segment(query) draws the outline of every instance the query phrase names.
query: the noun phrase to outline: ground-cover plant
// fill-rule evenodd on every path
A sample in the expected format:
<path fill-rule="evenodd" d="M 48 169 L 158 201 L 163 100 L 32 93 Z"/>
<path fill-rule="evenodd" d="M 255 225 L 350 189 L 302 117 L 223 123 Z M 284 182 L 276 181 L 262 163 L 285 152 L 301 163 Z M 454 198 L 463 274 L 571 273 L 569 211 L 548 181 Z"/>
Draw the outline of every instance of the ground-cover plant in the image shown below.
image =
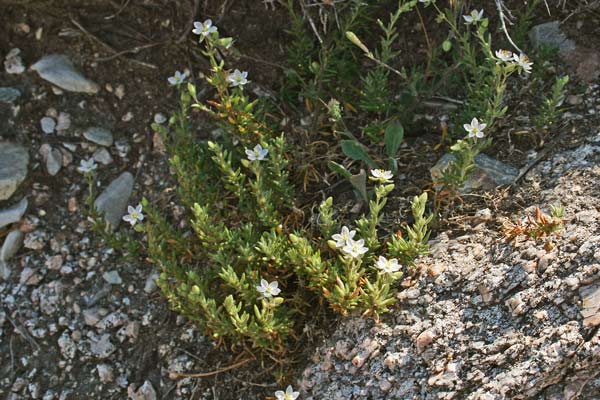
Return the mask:
<path fill-rule="evenodd" d="M 365 200 L 366 173 L 359 172 L 365 168 L 385 168 L 397 172 L 397 152 L 399 147 L 389 145 L 390 134 L 394 134 L 400 144 L 404 134 L 404 121 L 412 121 L 412 112 L 408 107 L 414 108 L 415 89 L 423 78 L 417 69 L 408 73 L 403 69 L 396 69 L 390 64 L 399 62 L 400 54 L 397 48 L 401 16 L 415 8 L 417 0 L 392 2 L 394 8 L 386 20 L 370 18 L 380 10 L 389 8 L 390 3 L 368 3 L 353 1 L 323 8 L 335 11 L 335 27 L 320 35 L 314 26 L 306 23 L 290 3 L 289 8 L 292 20 L 292 40 L 289 49 L 290 67 L 288 71 L 289 83 L 285 85 L 287 97 L 292 103 L 305 108 L 300 110 L 301 115 L 308 111 L 310 124 L 308 130 L 321 133 L 321 137 L 311 137 L 316 143 L 325 140 L 342 151 L 328 154 L 330 169 L 351 182 L 356 189 L 358 196 Z M 347 170 L 340 159 L 341 154 L 358 162 L 356 171 Z M 371 51 L 358 37 L 364 34 L 376 42 Z M 365 68 L 358 57 L 366 56 L 370 65 Z M 305 157 L 310 161 L 321 157 L 314 157 L 308 149 Z M 306 17 L 306 9 L 301 6 L 301 10 Z M 361 81 L 360 85 L 356 85 L 357 76 Z M 385 148 L 378 148 L 383 141 Z M 314 37 L 312 43 L 307 37 Z"/>
<path fill-rule="evenodd" d="M 565 220 L 564 217 L 564 207 L 560 205 L 550 205 L 550 215 L 543 213 L 538 206 L 533 216 L 529 216 L 515 222 L 506 222 L 503 227 L 504 234 L 507 241 L 511 241 L 516 242 L 521 237 L 528 239 L 532 239 L 536 240 L 541 238 L 545 238 L 563 229 Z M 549 240 L 546 245 L 552 245 Z"/>
<path fill-rule="evenodd" d="M 365 169 L 384 167 L 397 172 L 396 148 L 388 145 L 389 132 L 395 132 L 401 143 L 404 133 L 401 121 L 410 109 L 403 107 L 402 97 L 392 92 L 402 86 L 411 87 L 410 83 L 420 75 L 414 69 L 409 75 L 404 68 L 392 66 L 400 56 L 394 44 L 398 37 L 398 25 L 402 15 L 412 11 L 419 12 L 420 7 L 431 7 L 437 15 L 437 22 L 448 27 L 448 36 L 441 45 L 440 51 L 452 54 L 453 62 L 445 67 L 458 72 L 454 80 L 465 94 L 465 99 L 454 118 L 452 136 L 459 140 L 451 147 L 452 157 L 439 182 L 434 182 L 435 188 L 440 188 L 437 198 L 455 197 L 475 168 L 474 161 L 477 154 L 491 145 L 496 120 L 506 117 L 507 109 L 505 95 L 509 77 L 514 74 L 531 72 L 532 63 L 526 55 L 502 49 L 494 49 L 488 20 L 483 9 L 474 9 L 463 15 L 466 2 L 456 1 L 443 8 L 442 3 L 431 0 L 400 0 L 386 21 L 377 20 L 375 26 L 381 31 L 375 45 L 367 45 L 373 42 L 372 34 L 365 28 L 364 19 L 351 17 L 357 32 L 349 30 L 345 32 L 346 38 L 371 62 L 362 76 L 358 99 L 349 91 L 339 90 L 335 92 L 351 96 L 340 98 L 331 97 L 332 93 L 314 92 L 315 96 L 331 96 L 320 101 L 329 118 L 314 118 L 322 124 L 313 130 L 332 132 L 328 140 L 337 139 L 342 154 L 351 160 L 357 161 L 354 172 L 338 158 L 329 161 L 329 168 L 352 183 L 360 199 L 367 200 Z M 475 120 L 487 127 L 485 139 L 471 136 L 465 139 L 461 126 Z M 332 40 L 329 47 L 316 45 L 310 48 L 321 56 L 334 52 L 340 40 Z M 548 100 L 543 114 L 551 118 L 552 100 Z M 430 60 L 437 48 L 433 48 L 425 32 Z M 433 75 L 443 75 L 434 67 L 430 69 L 428 64 L 428 71 Z M 321 77 L 316 74 L 311 82 L 316 88 Z M 348 83 L 337 79 L 338 86 L 343 88 Z M 301 25 L 296 17 L 294 26 L 298 29 Z M 365 10 L 376 6 L 364 5 Z M 378 145 L 382 140 L 386 146 Z"/>
<path fill-rule="evenodd" d="M 437 12 L 439 22 L 445 22 L 449 28 L 453 40 L 444 42 L 446 49 L 457 48 L 457 64 L 463 72 L 466 89 L 466 98 L 464 106 L 455 117 L 458 121 L 454 136 L 464 135 L 460 128 L 461 124 L 467 132 L 467 138 L 458 140 L 451 148 L 451 160 L 443 171 L 439 182 L 434 182 L 438 190 L 436 204 L 453 199 L 475 169 L 475 156 L 493 143 L 491 135 L 484 135 L 483 129 L 487 128 L 487 132 L 491 131 L 496 121 L 505 116 L 508 108 L 505 103 L 505 95 L 508 78 L 515 73 L 530 73 L 533 64 L 525 54 L 517 54 L 505 49 L 493 50 L 491 35 L 488 30 L 489 20 L 484 15 L 484 10 L 474 9 L 464 16 L 457 13 L 462 2 L 456 2 L 454 6 L 442 10 L 434 0 L 422 0 L 425 6 L 432 6 Z M 464 124 L 468 120 L 471 124 Z"/>
<path fill-rule="evenodd" d="M 318 230 L 303 225 L 304 213 L 296 207 L 296 191 L 289 179 L 291 144 L 282 134 L 274 132 L 256 110 L 256 100 L 251 100 L 244 90 L 250 79 L 247 72 L 229 68 L 220 51 L 231 46 L 232 39 L 220 36 L 217 28 L 209 20 L 195 25 L 193 32 L 198 35 L 212 69 L 205 79 L 212 86 L 214 97 L 203 103 L 197 99 L 195 85 L 187 82 L 186 74 L 176 73 L 168 82 L 179 91 L 180 108 L 172 114 L 168 125 L 154 124 L 153 128 L 164 137 L 178 184 L 179 201 L 189 210 L 190 230 L 181 230 L 146 200 L 136 207 L 130 207 L 124 219 L 146 238 L 148 258 L 161 269 L 158 285 L 174 309 L 197 323 L 218 342 L 226 342 L 239 349 L 260 349 L 279 356 L 286 353 L 287 344 L 297 336 L 310 304 L 316 297 L 343 315 L 356 310 L 378 319 L 395 300 L 394 285 L 408 267 L 412 266 L 416 257 L 427 252 L 428 228 L 433 216 L 426 214 L 427 195 L 413 198 L 414 224 L 406 228 L 406 236 L 400 232 L 387 238 L 381 236 L 379 228 L 387 198 L 394 188 L 392 171 L 372 169 L 369 179 L 373 184 L 372 194 L 364 193 L 369 200 L 367 213 L 354 222 L 354 228 L 339 225 L 331 196 L 320 205 Z M 188 114 L 198 109 L 214 117 L 221 127 L 219 138 L 202 141 L 194 137 Z M 397 150 L 400 142 L 390 140 L 390 146 Z"/>
<path fill-rule="evenodd" d="M 561 77 L 557 77 L 548 96 L 543 98 L 534 121 L 537 129 L 540 130 L 546 130 L 556 123 L 560 114 L 564 111 L 560 108 L 562 105 L 566 96 L 565 86 L 566 86 L 569 80 L 569 76 L 566 75 Z"/>

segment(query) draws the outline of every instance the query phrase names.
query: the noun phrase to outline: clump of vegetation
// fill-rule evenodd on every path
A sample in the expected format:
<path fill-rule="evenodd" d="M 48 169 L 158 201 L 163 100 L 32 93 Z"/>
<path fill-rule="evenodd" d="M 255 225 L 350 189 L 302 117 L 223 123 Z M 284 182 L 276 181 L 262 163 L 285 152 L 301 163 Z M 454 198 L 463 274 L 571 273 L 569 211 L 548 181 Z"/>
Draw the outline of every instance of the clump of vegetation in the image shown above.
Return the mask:
<path fill-rule="evenodd" d="M 463 88 L 464 104 L 453 117 L 449 162 L 436 183 L 436 206 L 442 197 L 455 197 L 475 169 L 475 157 L 492 144 L 494 126 L 507 114 L 505 95 L 510 76 L 530 73 L 533 63 L 523 54 L 494 48 L 483 10 L 474 10 L 463 16 L 463 1 L 456 1 L 443 9 L 433 0 L 399 0 L 386 21 L 376 19 L 377 34 L 371 38 L 369 27 L 373 6 L 354 0 L 344 3 L 344 12 L 334 14 L 335 27 L 322 36 L 312 24 L 316 39 L 308 40 L 306 22 L 291 0 L 287 4 L 291 17 L 289 59 L 282 99 L 300 115 L 309 137 L 306 142 L 279 132 L 280 125 L 271 120 L 261 99 L 253 99 L 246 90 L 250 73 L 233 68 L 228 59 L 234 39 L 222 36 L 210 20 L 194 23 L 194 31 L 212 68 L 206 76 L 213 97 L 203 102 L 198 99 L 196 85 L 187 82 L 187 73 L 176 72 L 168 81 L 179 93 L 179 104 L 166 125 L 152 124 L 164 139 L 177 183 L 178 202 L 186 207 L 190 228 L 180 228 L 145 199 L 124 218 L 145 237 L 147 257 L 161 269 L 158 285 L 174 310 L 199 324 L 209 336 L 238 350 L 249 350 L 279 358 L 299 335 L 314 303 L 325 304 L 343 316 L 355 312 L 378 320 L 395 302 L 395 287 L 419 256 L 427 253 L 434 214 L 428 212 L 428 195 L 411 193 L 412 224 L 400 229 L 382 225 L 386 204 L 397 188 L 393 178 L 402 170 L 398 160 L 418 97 L 432 89 L 421 87 L 427 76 L 430 81 L 442 80 L 440 61 L 433 61 L 434 54 L 446 54 L 458 74 L 453 78 Z M 409 70 L 398 65 L 397 43 L 402 16 L 426 7 L 435 12 L 439 23 L 448 28 L 448 36 L 437 48 L 427 38 L 429 62 Z M 300 206 L 308 186 L 327 175 L 327 168 L 351 183 L 364 212 L 354 219 L 346 217 L 331 196 L 313 207 Z M 538 211 L 535 217 L 506 227 L 507 238 L 548 236 L 562 227 L 561 210 L 556 208 L 549 217 Z M 541 106 L 538 126 L 549 126 L 557 121 L 567 77 L 557 80 L 550 95 Z M 189 115 L 197 109 L 208 114 L 220 125 L 219 134 L 206 141 L 194 137 Z M 313 154 L 316 142 L 328 149 L 321 157 Z M 277 398 L 297 396 L 291 386 Z M 93 171 L 83 171 L 91 182 Z M 357 75 L 361 84 L 354 88 Z"/>
<path fill-rule="evenodd" d="M 519 237 L 523 237 L 527 239 L 538 239 L 547 237 L 554 233 L 558 232 L 563 229 L 564 223 L 564 207 L 559 205 L 551 205 L 550 216 L 542 212 L 539 207 L 536 207 L 534 216 L 527 216 L 525 219 L 514 222 L 506 222 L 503 227 L 505 237 L 507 241 L 517 241 Z"/>
<path fill-rule="evenodd" d="M 553 85 L 552 86 L 550 94 L 542 100 L 535 119 L 535 125 L 540 130 L 546 130 L 555 124 L 563 110 L 561 108 L 566 96 L 565 87 L 569 80 L 568 74 L 561 77 L 557 77 Z"/>
<path fill-rule="evenodd" d="M 344 315 L 355 310 L 378 319 L 395 300 L 393 285 L 403 274 L 402 269 L 411 266 L 416 257 L 427 252 L 428 227 L 433 217 L 426 214 L 427 195 L 416 196 L 413 201 L 414 225 L 407 228 L 406 239 L 398 234 L 385 239 L 378 230 L 388 197 L 394 188 L 391 171 L 372 169 L 369 180 L 374 184 L 372 193 L 364 192 L 369 201 L 368 212 L 355 222 L 355 228 L 339 225 L 331 196 L 320 205 L 318 230 L 307 229 L 297 222 L 304 217 L 296 205 L 295 190 L 289 178 L 288 143 L 284 136 L 273 131 L 261 115 L 258 102 L 251 100 L 244 90 L 248 80 L 247 72 L 229 69 L 219 52 L 228 48 L 233 40 L 221 36 L 209 19 L 195 28 L 212 67 L 206 81 L 214 88 L 214 98 L 204 103 L 197 101 L 195 85 L 185 82 L 186 75 L 178 73 L 169 82 L 180 91 L 180 108 L 171 116 L 168 126 L 155 124 L 153 128 L 163 135 L 179 185 L 178 192 L 181 202 L 189 207 L 192 232 L 181 232 L 146 201 L 125 218 L 147 237 L 148 257 L 162 269 L 158 284 L 174 309 L 202 326 L 209 335 L 218 341 L 225 341 L 239 348 L 257 349 L 284 355 L 286 346 L 300 328 L 301 322 L 315 296 L 324 300 L 335 310 Z M 199 142 L 192 135 L 188 115 L 193 108 L 205 111 L 218 120 L 223 132 L 218 139 Z M 400 143 L 397 139 L 391 146 L 396 149 Z M 141 219 L 142 207 L 147 214 Z"/>

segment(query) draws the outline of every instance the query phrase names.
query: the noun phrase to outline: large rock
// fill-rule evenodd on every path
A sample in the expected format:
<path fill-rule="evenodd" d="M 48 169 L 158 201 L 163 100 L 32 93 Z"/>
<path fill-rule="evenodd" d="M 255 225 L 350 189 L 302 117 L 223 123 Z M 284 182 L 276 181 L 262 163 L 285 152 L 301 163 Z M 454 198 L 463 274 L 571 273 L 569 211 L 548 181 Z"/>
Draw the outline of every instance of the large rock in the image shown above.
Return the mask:
<path fill-rule="evenodd" d="M 558 48 L 561 58 L 574 70 L 578 79 L 584 82 L 591 82 L 600 77 L 600 52 L 594 48 L 589 48 L 576 44 L 576 42 L 568 38 L 560 29 L 560 24 L 557 20 L 535 26 L 529 31 L 529 37 L 532 44 L 536 49 L 542 46 L 549 46 Z"/>
<path fill-rule="evenodd" d="M 478 153 L 474 159 L 476 166 L 475 170 L 460 190 L 461 193 L 468 193 L 477 189 L 492 190 L 499 186 L 511 184 L 519 175 L 519 170 L 484 154 Z M 430 170 L 431 175 L 434 182 L 439 182 L 443 171 L 447 168 L 449 163 L 456 158 L 450 153 L 445 153 Z"/>
<path fill-rule="evenodd" d="M 26 149 L 18 144 L 0 141 L 0 200 L 5 200 L 11 197 L 22 181 L 26 178 L 29 159 L 29 155 Z"/>
<path fill-rule="evenodd" d="M 8 208 L 0 210 L 0 228 L 4 228 L 3 227 L 18 221 L 20 220 L 26 211 L 28 206 L 28 202 L 26 198 L 23 198 L 21 201 Z"/>
<path fill-rule="evenodd" d="M 83 76 L 80 72 L 76 70 L 71 61 L 64 55 L 53 54 L 45 56 L 34 64 L 31 69 L 37 72 L 41 78 L 67 91 L 88 93 L 93 94 L 98 92 L 99 88 L 97 84 Z"/>
<path fill-rule="evenodd" d="M 535 48 L 538 48 L 542 46 L 549 46 L 558 48 L 560 52 L 568 52 L 574 50 L 576 46 L 575 42 L 567 37 L 560 29 L 560 24 L 558 20 L 537 25 L 532 28 L 529 33 L 529 37 L 530 41 Z"/>
<path fill-rule="evenodd" d="M 596 377 L 600 372 L 600 213 L 596 201 L 600 196 L 600 144 L 592 142 L 538 164 L 524 177 L 523 184 L 511 197 L 526 198 L 531 206 L 506 217 L 526 221 L 539 205 L 547 214 L 549 204 L 565 205 L 564 229 L 548 238 L 535 240 L 521 237 L 519 243 L 507 242 L 497 227 L 502 221 L 502 209 L 515 210 L 513 199 L 509 200 L 494 213 L 495 220 L 487 226 L 478 217 L 463 226 L 459 237 L 453 232 L 440 234 L 431 244 L 431 255 L 418 260 L 414 276 L 397 289 L 397 306 L 378 323 L 358 317 L 344 320 L 316 352 L 301 377 L 302 398 L 306 400 L 329 399 L 455 399 L 479 400 L 522 399 L 600 399 L 600 382 Z"/>
<path fill-rule="evenodd" d="M 97 211 L 104 214 L 105 219 L 111 226 L 113 230 L 118 226 L 126 212 L 129 200 L 133 189 L 134 179 L 132 174 L 128 172 L 123 172 L 120 176 L 110 183 L 108 187 L 101 193 L 95 201 L 94 205 Z"/>

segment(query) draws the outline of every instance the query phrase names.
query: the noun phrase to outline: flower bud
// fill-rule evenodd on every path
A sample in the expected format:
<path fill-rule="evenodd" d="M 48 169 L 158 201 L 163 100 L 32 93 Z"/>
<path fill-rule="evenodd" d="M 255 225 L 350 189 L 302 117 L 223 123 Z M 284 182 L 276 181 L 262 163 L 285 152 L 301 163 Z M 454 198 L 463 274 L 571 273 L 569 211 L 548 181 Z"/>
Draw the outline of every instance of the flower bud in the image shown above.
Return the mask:
<path fill-rule="evenodd" d="M 349 31 L 346 32 L 346 37 L 354 44 L 363 50 L 365 53 L 370 54 L 369 50 L 353 32 Z"/>

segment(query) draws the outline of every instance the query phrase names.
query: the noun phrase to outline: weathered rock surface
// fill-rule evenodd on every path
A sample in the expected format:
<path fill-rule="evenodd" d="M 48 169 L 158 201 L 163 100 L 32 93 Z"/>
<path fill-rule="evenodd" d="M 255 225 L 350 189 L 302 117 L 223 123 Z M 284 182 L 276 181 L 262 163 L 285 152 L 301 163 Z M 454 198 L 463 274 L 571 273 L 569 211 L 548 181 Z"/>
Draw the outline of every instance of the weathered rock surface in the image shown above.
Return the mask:
<path fill-rule="evenodd" d="M 29 156 L 27 150 L 23 147 L 14 143 L 0 141 L 0 200 L 5 200 L 11 197 L 21 183 L 27 176 L 27 169 L 29 161 Z"/>
<path fill-rule="evenodd" d="M 99 88 L 97 84 L 83 76 L 80 72 L 76 70 L 71 61 L 64 55 L 53 54 L 44 57 L 31 66 L 31 69 L 37 72 L 41 78 L 67 91 L 88 93 L 93 94 L 98 92 Z"/>
<path fill-rule="evenodd" d="M 550 204 L 562 204 L 566 207 L 564 231 L 548 240 L 522 240 L 518 243 L 507 243 L 494 225 L 488 228 L 478 221 L 471 231 L 454 239 L 443 233 L 432 243 L 431 256 L 420 260 L 418 277 L 411 286 L 399 291 L 397 308 L 377 325 L 358 317 L 344 322 L 314 356 L 314 363 L 305 369 L 301 383 L 304 399 L 554 399 L 600 399 L 599 386 L 594 379 L 600 372 L 600 215 L 596 202 L 600 195 L 600 136 L 572 151 L 561 154 L 539 164 L 524 177 L 525 184 L 514 196 L 529 196 L 536 191 L 538 205 L 547 211 Z M 517 213 L 520 219 L 533 214 L 536 204 Z"/>
<path fill-rule="evenodd" d="M 97 211 L 104 214 L 106 220 L 114 230 L 118 226 L 126 210 L 133 188 L 134 179 L 132 174 L 128 172 L 123 172 L 120 176 L 110 183 L 108 187 L 101 193 L 95 201 L 94 205 Z"/>
<path fill-rule="evenodd" d="M 481 153 L 476 155 L 475 160 L 476 168 L 469 179 L 468 179 L 460 190 L 463 193 L 467 193 L 477 189 L 492 190 L 499 186 L 507 185 L 513 182 L 519 174 L 519 170 L 498 160 Z M 443 172 L 454 158 L 452 154 L 446 152 L 431 169 L 431 175 L 434 182 L 439 181 Z"/>

